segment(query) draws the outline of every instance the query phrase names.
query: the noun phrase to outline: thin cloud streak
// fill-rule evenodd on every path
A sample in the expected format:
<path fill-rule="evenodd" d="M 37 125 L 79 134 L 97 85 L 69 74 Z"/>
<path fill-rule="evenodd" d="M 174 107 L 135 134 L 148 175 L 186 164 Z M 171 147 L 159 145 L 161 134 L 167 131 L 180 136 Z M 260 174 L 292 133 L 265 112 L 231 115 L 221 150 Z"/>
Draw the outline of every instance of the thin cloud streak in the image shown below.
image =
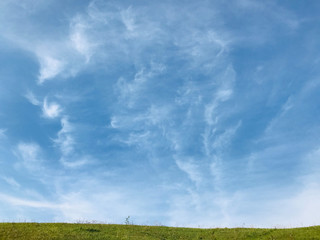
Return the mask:
<path fill-rule="evenodd" d="M 49 104 L 46 97 L 43 102 L 43 106 L 42 108 L 44 117 L 49 118 L 55 118 L 59 116 L 61 112 L 62 111 L 60 107 L 57 103 L 54 102 L 50 103 Z"/>

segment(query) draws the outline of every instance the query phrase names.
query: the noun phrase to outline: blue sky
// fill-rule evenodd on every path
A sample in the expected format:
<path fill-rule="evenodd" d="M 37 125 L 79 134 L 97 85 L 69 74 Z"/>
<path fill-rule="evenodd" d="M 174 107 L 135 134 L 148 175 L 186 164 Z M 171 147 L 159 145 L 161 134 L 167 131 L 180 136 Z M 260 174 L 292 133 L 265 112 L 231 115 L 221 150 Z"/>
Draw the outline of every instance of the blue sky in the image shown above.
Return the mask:
<path fill-rule="evenodd" d="M 221 1 L 104 1 L 2 0 L 0 5 L 0 155 L 0 221 L 72 222 L 93 220 L 110 223 L 123 223 L 128 215 L 135 224 L 159 224 L 172 226 L 217 227 L 251 226 L 256 227 L 288 227 L 320 224 L 320 158 L 320 91 L 319 1 L 265 1 L 243 0 Z"/>

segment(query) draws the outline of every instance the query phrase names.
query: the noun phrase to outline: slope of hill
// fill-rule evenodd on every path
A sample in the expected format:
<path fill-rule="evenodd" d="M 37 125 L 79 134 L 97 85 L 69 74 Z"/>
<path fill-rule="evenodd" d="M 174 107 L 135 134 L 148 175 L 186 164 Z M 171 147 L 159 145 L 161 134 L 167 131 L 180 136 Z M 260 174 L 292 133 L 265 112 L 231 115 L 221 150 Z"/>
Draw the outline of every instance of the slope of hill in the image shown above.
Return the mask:
<path fill-rule="evenodd" d="M 306 239 L 320 239 L 320 226 L 309 227 L 305 228 L 281 229 L 267 229 L 245 228 L 228 228 L 206 229 L 180 228 L 157 226 L 118 225 L 100 224 L 77 224 L 55 223 L 0 223 L 0 240 L 18 240 L 22 239 L 27 240 L 70 240 L 74 239 L 83 240 L 98 240 L 107 239 L 112 240 L 120 239 L 143 240 L 151 240 L 155 239 L 160 240 L 189 240 L 238 239 Z"/>

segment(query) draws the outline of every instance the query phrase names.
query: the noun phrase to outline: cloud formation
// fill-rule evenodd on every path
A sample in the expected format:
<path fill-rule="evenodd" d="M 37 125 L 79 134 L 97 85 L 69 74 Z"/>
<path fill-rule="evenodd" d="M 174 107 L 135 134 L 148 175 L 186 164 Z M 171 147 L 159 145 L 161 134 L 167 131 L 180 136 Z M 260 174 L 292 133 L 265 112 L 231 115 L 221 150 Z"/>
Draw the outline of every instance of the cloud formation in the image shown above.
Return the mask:
<path fill-rule="evenodd" d="M 44 117 L 50 118 L 54 118 L 58 117 L 61 111 L 61 110 L 60 106 L 56 103 L 55 102 L 49 103 L 48 102 L 46 97 L 43 102 L 43 106 L 42 108 Z"/>

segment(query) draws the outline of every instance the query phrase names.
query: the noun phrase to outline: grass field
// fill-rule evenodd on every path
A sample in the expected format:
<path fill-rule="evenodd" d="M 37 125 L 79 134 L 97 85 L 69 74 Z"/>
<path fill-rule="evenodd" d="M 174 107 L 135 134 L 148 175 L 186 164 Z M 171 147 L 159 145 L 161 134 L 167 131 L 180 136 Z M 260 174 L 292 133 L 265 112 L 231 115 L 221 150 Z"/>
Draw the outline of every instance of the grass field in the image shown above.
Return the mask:
<path fill-rule="evenodd" d="M 51 239 L 58 240 L 70 240 L 74 239 L 81 240 L 119 239 L 148 240 L 154 239 L 161 240 L 184 240 L 227 239 L 284 239 L 320 239 L 320 226 L 304 228 L 284 229 L 265 229 L 243 228 L 236 228 L 202 229 L 180 228 L 153 226 L 121 225 L 93 224 L 77 224 L 55 223 L 0 223 L 0 240 L 18 240 L 22 239 L 29 240 L 47 240 Z"/>

